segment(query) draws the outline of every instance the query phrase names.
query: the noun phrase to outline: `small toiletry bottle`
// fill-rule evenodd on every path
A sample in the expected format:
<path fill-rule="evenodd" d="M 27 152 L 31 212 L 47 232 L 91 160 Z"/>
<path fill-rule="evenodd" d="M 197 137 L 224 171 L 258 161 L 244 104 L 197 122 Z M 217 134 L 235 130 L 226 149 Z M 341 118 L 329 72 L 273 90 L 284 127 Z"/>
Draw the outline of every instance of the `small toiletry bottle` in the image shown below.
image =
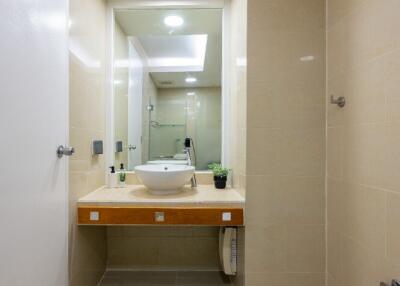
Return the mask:
<path fill-rule="evenodd" d="M 111 166 L 110 169 L 110 173 L 108 175 L 108 179 L 107 184 L 109 188 L 114 188 L 118 187 L 118 179 L 117 175 L 115 171 L 115 167 L 113 166 Z"/>
<path fill-rule="evenodd" d="M 126 173 L 124 168 L 124 164 L 122 163 L 120 164 L 119 177 L 119 183 L 120 187 L 125 187 L 126 183 L 125 181 L 126 179 Z"/>

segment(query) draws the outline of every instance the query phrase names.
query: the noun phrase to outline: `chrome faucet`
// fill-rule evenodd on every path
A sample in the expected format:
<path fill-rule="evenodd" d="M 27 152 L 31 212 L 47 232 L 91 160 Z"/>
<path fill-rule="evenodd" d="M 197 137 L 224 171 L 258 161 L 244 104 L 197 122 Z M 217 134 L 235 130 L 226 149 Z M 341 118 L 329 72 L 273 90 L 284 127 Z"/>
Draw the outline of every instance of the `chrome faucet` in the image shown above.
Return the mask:
<path fill-rule="evenodd" d="M 187 165 L 190 166 L 192 166 L 191 154 L 190 153 L 190 148 L 186 147 L 184 149 L 184 153 L 186 156 Z M 194 173 L 191 179 L 191 186 L 192 188 L 197 187 L 197 182 L 195 173 Z"/>

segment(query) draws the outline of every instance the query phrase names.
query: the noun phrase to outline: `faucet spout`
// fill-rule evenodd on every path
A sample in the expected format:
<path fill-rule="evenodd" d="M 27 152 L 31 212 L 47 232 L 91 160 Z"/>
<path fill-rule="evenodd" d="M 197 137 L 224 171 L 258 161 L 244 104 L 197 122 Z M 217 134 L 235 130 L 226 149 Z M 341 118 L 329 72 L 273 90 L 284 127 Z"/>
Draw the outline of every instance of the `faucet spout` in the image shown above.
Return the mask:
<path fill-rule="evenodd" d="M 184 150 L 185 155 L 186 153 L 186 158 L 187 164 L 188 166 L 192 166 L 192 162 L 190 153 L 190 149 L 186 147 Z M 197 187 L 197 185 L 196 174 L 194 173 L 191 179 L 191 187 L 193 188 Z"/>

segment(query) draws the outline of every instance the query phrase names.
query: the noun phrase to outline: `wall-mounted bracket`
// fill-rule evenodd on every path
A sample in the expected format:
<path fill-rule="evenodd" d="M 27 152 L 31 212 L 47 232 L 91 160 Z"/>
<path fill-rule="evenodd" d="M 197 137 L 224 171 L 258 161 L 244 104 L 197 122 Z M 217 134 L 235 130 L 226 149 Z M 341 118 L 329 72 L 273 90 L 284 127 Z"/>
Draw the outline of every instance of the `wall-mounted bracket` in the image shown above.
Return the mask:
<path fill-rule="evenodd" d="M 330 102 L 331 104 L 335 104 L 337 105 L 341 108 L 345 106 L 346 102 L 345 98 L 342 96 L 339 97 L 335 99 L 333 95 L 332 94 L 330 98 Z"/>

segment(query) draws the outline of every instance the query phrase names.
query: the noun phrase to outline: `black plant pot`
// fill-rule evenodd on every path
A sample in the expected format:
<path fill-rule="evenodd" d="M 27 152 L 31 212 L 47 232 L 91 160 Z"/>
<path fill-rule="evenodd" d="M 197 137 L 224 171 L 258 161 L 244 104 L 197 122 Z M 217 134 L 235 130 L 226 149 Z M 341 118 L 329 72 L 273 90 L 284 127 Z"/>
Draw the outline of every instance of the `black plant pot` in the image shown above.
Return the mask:
<path fill-rule="evenodd" d="M 219 189 L 225 189 L 226 187 L 227 176 L 214 176 L 214 183 L 216 188 Z"/>

